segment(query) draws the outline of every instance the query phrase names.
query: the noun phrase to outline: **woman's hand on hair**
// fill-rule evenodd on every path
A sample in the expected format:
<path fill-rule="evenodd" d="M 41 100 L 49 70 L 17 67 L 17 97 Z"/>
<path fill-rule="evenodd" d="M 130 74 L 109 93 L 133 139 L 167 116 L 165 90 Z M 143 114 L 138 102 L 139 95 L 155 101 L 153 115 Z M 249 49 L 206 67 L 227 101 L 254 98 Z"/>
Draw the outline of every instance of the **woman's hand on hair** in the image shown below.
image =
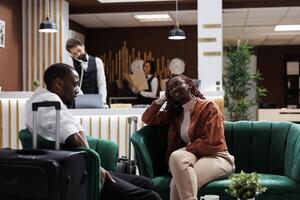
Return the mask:
<path fill-rule="evenodd" d="M 156 100 L 156 103 L 160 105 L 163 105 L 166 101 L 167 99 L 165 94 L 163 94 L 163 95 L 159 97 L 160 98 Z"/>

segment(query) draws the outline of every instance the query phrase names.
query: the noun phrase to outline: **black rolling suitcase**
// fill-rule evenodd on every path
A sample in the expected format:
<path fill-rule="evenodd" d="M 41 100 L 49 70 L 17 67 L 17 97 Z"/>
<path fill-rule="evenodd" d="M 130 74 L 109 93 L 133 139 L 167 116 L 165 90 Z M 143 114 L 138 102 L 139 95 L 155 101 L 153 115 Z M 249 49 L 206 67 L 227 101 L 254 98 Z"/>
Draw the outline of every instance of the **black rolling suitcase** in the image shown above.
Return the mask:
<path fill-rule="evenodd" d="M 87 154 L 83 151 L 60 151 L 36 149 L 36 128 L 34 124 L 33 143 L 34 149 L 20 150 L 2 149 L 0 152 L 0 200 L 87 200 Z M 34 123 L 35 123 L 36 115 L 38 107 L 44 107 L 53 106 L 57 109 L 56 119 L 59 123 L 60 102 L 42 102 L 33 104 L 34 118 Z M 59 124 L 57 122 L 56 131 L 56 149 L 59 149 L 59 140 L 57 140 L 59 131 Z"/>
<path fill-rule="evenodd" d="M 118 159 L 117 168 L 117 172 L 132 174 L 136 174 L 137 170 L 136 169 L 136 165 L 135 158 L 131 159 L 131 145 L 130 138 L 132 134 L 132 122 L 133 124 L 133 132 L 136 132 L 137 130 L 137 117 L 135 116 L 130 116 L 132 117 L 127 117 L 128 125 L 129 138 L 128 145 L 129 149 L 129 154 L 128 159 L 126 156 L 122 156 Z"/>

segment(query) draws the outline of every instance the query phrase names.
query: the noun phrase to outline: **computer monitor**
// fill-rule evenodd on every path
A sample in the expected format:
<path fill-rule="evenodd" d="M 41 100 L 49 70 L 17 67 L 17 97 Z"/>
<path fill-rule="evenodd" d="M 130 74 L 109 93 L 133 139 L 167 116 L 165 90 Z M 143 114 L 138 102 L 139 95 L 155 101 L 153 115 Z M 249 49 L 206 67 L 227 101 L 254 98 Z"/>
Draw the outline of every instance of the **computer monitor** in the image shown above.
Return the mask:
<path fill-rule="evenodd" d="M 93 108 L 104 108 L 105 106 L 103 102 L 102 103 L 102 98 L 101 94 L 86 94 L 82 95 L 78 95 L 75 101 L 75 107 L 76 109 Z"/>

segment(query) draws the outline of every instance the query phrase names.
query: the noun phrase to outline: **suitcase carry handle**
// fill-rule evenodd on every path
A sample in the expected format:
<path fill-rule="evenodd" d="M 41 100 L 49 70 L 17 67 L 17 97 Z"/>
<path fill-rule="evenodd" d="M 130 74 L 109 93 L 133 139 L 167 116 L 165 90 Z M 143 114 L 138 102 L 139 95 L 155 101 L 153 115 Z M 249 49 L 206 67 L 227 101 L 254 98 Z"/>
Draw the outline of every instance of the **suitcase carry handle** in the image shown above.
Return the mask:
<path fill-rule="evenodd" d="M 61 105 L 60 102 L 56 101 L 42 101 L 44 102 L 40 102 L 32 103 L 32 111 L 37 111 L 39 107 L 53 107 L 51 106 L 55 107 L 56 110 L 60 110 L 61 109 Z"/>
<path fill-rule="evenodd" d="M 37 149 L 37 134 L 36 127 L 37 115 L 37 111 L 39 107 L 55 107 L 56 113 L 56 130 L 55 145 L 55 149 L 58 150 L 60 149 L 59 135 L 60 125 L 60 112 L 61 106 L 60 102 L 56 101 L 42 101 L 44 102 L 40 102 L 32 103 L 33 117 L 33 149 Z"/>

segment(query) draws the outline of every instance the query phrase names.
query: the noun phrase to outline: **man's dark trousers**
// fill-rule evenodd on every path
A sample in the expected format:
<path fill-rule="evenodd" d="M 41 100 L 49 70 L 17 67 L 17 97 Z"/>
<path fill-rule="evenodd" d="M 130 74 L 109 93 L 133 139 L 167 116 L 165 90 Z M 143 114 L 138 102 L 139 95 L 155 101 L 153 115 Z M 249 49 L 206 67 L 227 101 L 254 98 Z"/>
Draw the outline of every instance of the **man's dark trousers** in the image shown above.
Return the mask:
<path fill-rule="evenodd" d="M 153 186 L 150 179 L 147 178 L 142 176 L 132 175 L 123 173 L 113 172 L 109 172 L 114 180 L 117 182 L 115 183 L 106 180 L 103 186 L 101 193 L 101 199 L 106 200 L 159 200 L 161 199 L 158 194 L 154 191 L 152 190 Z"/>

